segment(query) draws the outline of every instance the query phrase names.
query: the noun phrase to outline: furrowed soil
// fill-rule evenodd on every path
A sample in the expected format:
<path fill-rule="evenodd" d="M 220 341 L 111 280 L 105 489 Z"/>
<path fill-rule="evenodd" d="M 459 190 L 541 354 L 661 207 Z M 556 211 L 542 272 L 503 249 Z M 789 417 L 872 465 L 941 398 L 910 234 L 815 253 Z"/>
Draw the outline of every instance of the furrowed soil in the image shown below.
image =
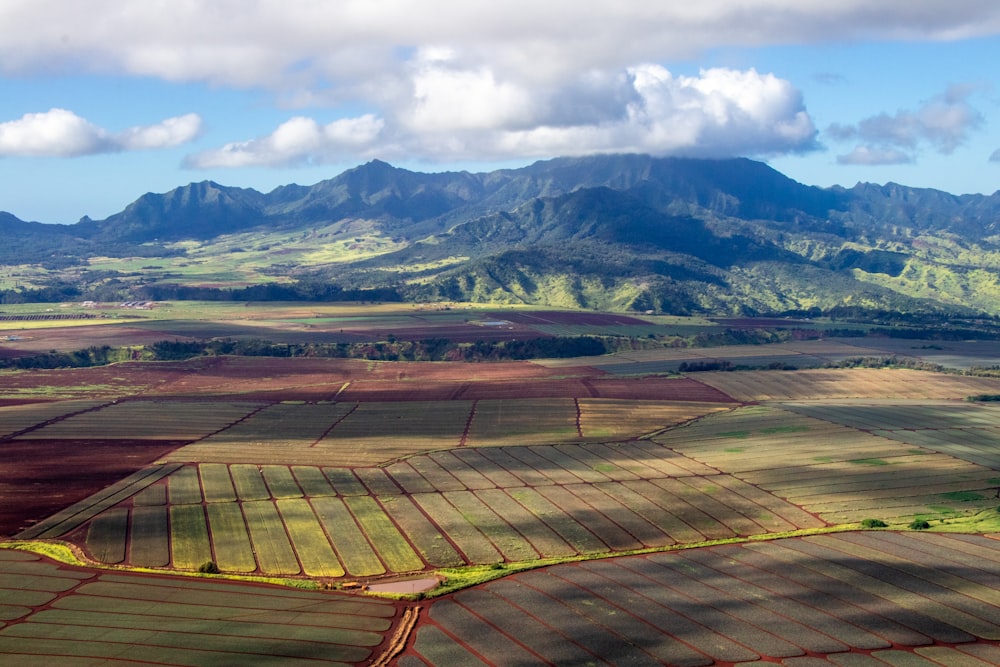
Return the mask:
<path fill-rule="evenodd" d="M 184 443 L 175 441 L 111 440 L 14 440 L 0 441 L 0 536 L 10 536 L 59 510 L 85 498 L 151 463 Z"/>

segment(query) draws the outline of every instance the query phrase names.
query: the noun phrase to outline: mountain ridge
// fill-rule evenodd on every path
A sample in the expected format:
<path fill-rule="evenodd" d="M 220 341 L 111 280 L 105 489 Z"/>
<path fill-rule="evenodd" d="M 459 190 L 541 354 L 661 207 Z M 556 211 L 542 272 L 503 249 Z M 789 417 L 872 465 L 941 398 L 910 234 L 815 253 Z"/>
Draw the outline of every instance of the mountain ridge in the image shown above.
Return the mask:
<path fill-rule="evenodd" d="M 1000 236 L 1000 195 L 959 195 L 891 183 L 822 188 L 800 184 L 763 163 L 744 158 L 710 160 L 625 154 L 551 159 L 520 168 L 483 172 L 416 173 L 375 159 L 311 186 L 285 185 L 266 193 L 202 180 L 159 194 L 145 193 L 120 212 L 101 220 L 82 219 L 74 225 L 30 224 L 0 212 L 0 231 L 15 241 L 0 256 L 5 265 L 29 262 L 78 267 L 64 278 L 87 285 L 94 257 L 189 257 L 196 247 L 207 264 L 233 252 L 247 253 L 245 266 L 260 264 L 256 279 L 332 284 L 353 290 L 388 289 L 409 300 L 460 299 L 522 302 L 590 308 L 670 310 L 683 302 L 688 312 L 751 313 L 863 303 L 866 307 L 926 310 L 1000 310 Z M 199 284 L 196 277 L 166 270 L 118 277 L 122 294 L 154 291 L 150 285 Z"/>

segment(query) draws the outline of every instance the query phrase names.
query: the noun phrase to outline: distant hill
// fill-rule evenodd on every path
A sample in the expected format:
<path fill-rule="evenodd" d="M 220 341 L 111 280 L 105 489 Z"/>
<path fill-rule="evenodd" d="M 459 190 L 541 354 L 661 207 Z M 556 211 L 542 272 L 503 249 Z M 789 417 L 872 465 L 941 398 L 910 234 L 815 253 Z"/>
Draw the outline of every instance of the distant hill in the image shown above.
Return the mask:
<path fill-rule="evenodd" d="M 684 313 L 766 313 L 847 306 L 913 312 L 995 313 L 1000 307 L 1000 195 L 958 195 L 891 184 L 820 189 L 798 183 L 762 163 L 746 159 L 709 160 L 614 155 L 546 160 L 523 168 L 480 173 L 416 173 L 375 160 L 312 186 L 287 185 L 266 193 L 207 182 L 193 183 L 162 194 L 146 194 L 112 217 L 64 226 L 25 222 L 0 212 L 0 262 L 9 266 L 37 263 L 50 268 L 53 281 L 71 282 L 85 292 L 99 285 L 124 295 L 155 296 L 177 286 L 226 288 L 226 279 L 191 272 L 190 265 L 241 265 L 243 278 L 232 287 L 284 280 L 286 296 L 330 295 L 319 284 L 360 295 L 367 289 L 409 300 L 460 300 L 537 303 L 557 306 Z M 92 271 L 94 257 L 161 258 L 143 270 Z"/>

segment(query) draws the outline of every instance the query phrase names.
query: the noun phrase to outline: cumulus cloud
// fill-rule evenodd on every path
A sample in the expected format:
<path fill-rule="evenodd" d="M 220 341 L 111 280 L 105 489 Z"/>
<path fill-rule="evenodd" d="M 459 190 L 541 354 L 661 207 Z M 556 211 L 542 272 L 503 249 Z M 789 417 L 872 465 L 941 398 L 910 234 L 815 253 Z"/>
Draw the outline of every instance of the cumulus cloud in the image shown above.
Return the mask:
<path fill-rule="evenodd" d="M 372 145 L 381 131 L 383 122 L 370 114 L 355 118 L 339 119 L 323 126 L 311 118 L 295 117 L 282 124 L 270 135 L 247 141 L 227 144 L 218 149 L 202 152 L 188 157 L 185 161 L 186 166 L 196 168 L 263 166 L 281 166 L 328 163 L 364 154 L 366 149 Z"/>
<path fill-rule="evenodd" d="M 0 156 L 71 157 L 121 151 L 166 148 L 181 145 L 194 139 L 200 130 L 201 120 L 197 114 L 191 114 L 167 119 L 155 125 L 132 127 L 120 133 L 112 133 L 65 109 L 54 108 L 46 112 L 26 114 L 19 119 L 0 123 Z"/>
<path fill-rule="evenodd" d="M 516 82 L 504 81 L 488 70 L 466 71 L 437 62 L 431 66 L 416 68 L 410 86 L 399 86 L 400 95 L 386 103 L 385 116 L 366 115 L 322 125 L 307 117 L 292 118 L 266 137 L 231 144 L 190 157 L 186 165 L 197 168 L 232 166 L 315 164 L 375 155 L 385 157 L 414 156 L 443 161 L 473 155 L 492 159 L 630 151 L 664 155 L 723 157 L 738 155 L 768 155 L 814 149 L 816 131 L 798 90 L 785 80 L 753 70 L 708 69 L 695 76 L 676 76 L 660 65 L 645 64 L 611 75 L 591 73 L 562 87 L 546 89 L 534 95 Z"/>
<path fill-rule="evenodd" d="M 257 0 L 251 4 L 234 0 L 150 0 L 125 6 L 118 0 L 6 0 L 0 4 L 0 71 L 17 74 L 80 70 L 153 76 L 173 81 L 207 81 L 227 85 L 284 88 L 319 81 L 335 82 L 339 87 L 360 84 L 399 60 L 400 51 L 442 44 L 461 53 L 470 70 L 485 66 L 529 79 L 555 81 L 574 71 L 625 67 L 635 63 L 691 57 L 719 46 L 759 46 L 769 44 L 843 42 L 858 39 L 954 39 L 1000 33 L 1000 6 L 980 0 L 951 0 L 944 12 L 939 0 L 818 0 L 806 3 L 799 0 L 703 0 L 693 3 L 628 0 L 595 3 L 525 0 L 424 0 L 418 7 L 395 0 L 348 0 L 320 3 L 310 0 Z"/>
<path fill-rule="evenodd" d="M 912 156 L 904 151 L 892 148 L 874 148 L 866 146 L 857 146 L 851 152 L 837 157 L 837 163 L 847 165 L 864 165 L 868 166 L 881 165 L 902 164 L 914 162 Z"/>
<path fill-rule="evenodd" d="M 832 139 L 840 141 L 858 140 L 864 143 L 848 154 L 837 157 L 838 161 L 845 164 L 894 164 L 913 161 L 915 150 L 925 145 L 942 154 L 949 154 L 966 141 L 970 132 L 981 127 L 984 121 L 982 114 L 969 103 L 968 98 L 975 88 L 968 86 L 952 86 L 945 92 L 932 98 L 915 111 L 899 110 L 893 115 L 882 113 L 862 120 L 856 125 L 831 125 L 825 134 Z"/>
<path fill-rule="evenodd" d="M 752 70 L 706 70 L 695 76 L 678 76 L 653 63 L 693 59 L 710 49 L 877 39 L 942 40 L 1000 34 L 1000 6 L 978 0 L 951 0 L 945 13 L 937 0 L 743 0 L 703 0 L 697 3 L 632 1 L 581 3 L 568 0 L 426 0 L 418 6 L 393 0 L 346 0 L 325 3 L 312 0 L 151 0 L 123 5 L 119 0 L 6 0 L 0 4 L 0 75 L 30 76 L 38 73 L 128 75 L 266 91 L 287 108 L 346 108 L 352 117 L 332 126 L 300 114 L 270 133 L 192 156 L 187 163 L 194 167 L 305 164 L 372 155 L 409 159 L 495 159 L 602 151 L 635 151 L 711 156 L 770 155 L 814 148 L 815 129 L 799 93 L 786 80 Z M 872 150 L 883 146 L 861 134 L 909 136 L 942 148 L 962 143 L 960 104 L 946 104 L 904 117 L 874 118 L 850 130 Z M 91 125 L 70 132 L 82 143 L 62 154 L 129 149 L 185 136 L 197 123 L 190 119 L 149 131 L 112 135 Z"/>

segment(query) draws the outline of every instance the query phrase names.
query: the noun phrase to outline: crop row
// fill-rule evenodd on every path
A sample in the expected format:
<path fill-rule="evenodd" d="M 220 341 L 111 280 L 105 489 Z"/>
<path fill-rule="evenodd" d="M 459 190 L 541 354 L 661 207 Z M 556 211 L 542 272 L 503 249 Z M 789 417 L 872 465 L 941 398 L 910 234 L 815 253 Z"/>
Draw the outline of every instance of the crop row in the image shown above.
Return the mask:
<path fill-rule="evenodd" d="M 1000 428 L 1000 407 L 988 405 L 925 402 L 921 403 L 874 401 L 861 404 L 839 405 L 804 403 L 787 405 L 788 408 L 798 413 L 859 429 L 871 430 L 875 429 L 888 431 L 951 428 L 976 429 L 991 429 Z"/>
<path fill-rule="evenodd" d="M 718 403 L 639 401 L 608 399 L 541 399 L 375 403 L 353 403 L 318 405 L 272 405 L 233 426 L 169 454 L 164 460 L 189 462 L 324 465 L 369 466 L 433 450 L 464 446 L 527 445 L 632 438 L 721 409 Z"/>
<path fill-rule="evenodd" d="M 1000 393 L 1000 379 L 970 377 L 904 369 L 856 369 L 826 369 L 804 370 L 793 373 L 778 373 L 771 371 L 754 371 L 734 373 L 699 373 L 698 379 L 741 401 L 781 400 L 792 401 L 819 399 L 861 398 L 884 399 L 889 398 L 927 400 L 942 399 L 961 399 L 971 395 L 983 393 Z"/>
<path fill-rule="evenodd" d="M 5 626 L 0 617 L 0 664 L 115 664 L 126 662 L 187 665 L 279 663 L 283 665 L 358 664 L 368 661 L 395 624 L 396 609 L 390 603 L 322 593 L 245 584 L 104 573 L 62 567 L 29 554 L 0 550 L 0 598 L 11 603 L 2 607 L 6 619 L 19 621 Z"/>
<path fill-rule="evenodd" d="M 99 410 L 85 412 L 48 425 L 31 433 L 30 437 L 34 439 L 50 438 L 61 439 L 141 439 L 194 440 L 224 428 L 264 405 L 260 403 L 244 402 L 209 402 L 138 400 L 111 404 Z"/>
<path fill-rule="evenodd" d="M 225 571 L 323 577 L 368 576 L 471 563 L 483 564 L 687 543 L 822 525 L 813 516 L 726 475 L 702 475 L 651 455 L 661 449 L 647 443 L 631 443 L 621 451 L 604 445 L 461 450 L 421 457 L 357 475 L 348 469 L 234 465 L 229 468 L 216 464 L 183 467 L 166 481 L 168 505 L 148 505 L 148 492 L 93 519 L 87 534 L 87 551 L 103 562 L 190 569 L 212 559 Z"/>
<path fill-rule="evenodd" d="M 848 533 L 835 536 L 791 539 L 565 565 L 518 574 L 436 601 L 418 626 L 413 646 L 399 665 L 504 664 L 595 664 L 610 657 L 636 665 L 701 665 L 746 663 L 817 664 L 967 665 L 997 664 L 996 638 L 1000 637 L 1000 549 L 989 538 L 881 533 Z"/>
<path fill-rule="evenodd" d="M 9 436 L 20 431 L 42 424 L 50 420 L 95 408 L 101 405 L 105 401 L 81 400 L 38 403 L 0 407 L 0 438 Z"/>
<path fill-rule="evenodd" d="M 944 517 L 972 513 L 995 505 L 994 490 L 998 483 L 996 471 L 968 460 L 960 445 L 945 443 L 915 447 L 920 431 L 907 433 L 904 442 L 768 407 L 757 406 L 710 417 L 693 424 L 658 435 L 654 439 L 697 461 L 727 473 L 813 512 L 832 523 L 856 522 L 868 517 L 900 521 L 917 517 Z"/>

